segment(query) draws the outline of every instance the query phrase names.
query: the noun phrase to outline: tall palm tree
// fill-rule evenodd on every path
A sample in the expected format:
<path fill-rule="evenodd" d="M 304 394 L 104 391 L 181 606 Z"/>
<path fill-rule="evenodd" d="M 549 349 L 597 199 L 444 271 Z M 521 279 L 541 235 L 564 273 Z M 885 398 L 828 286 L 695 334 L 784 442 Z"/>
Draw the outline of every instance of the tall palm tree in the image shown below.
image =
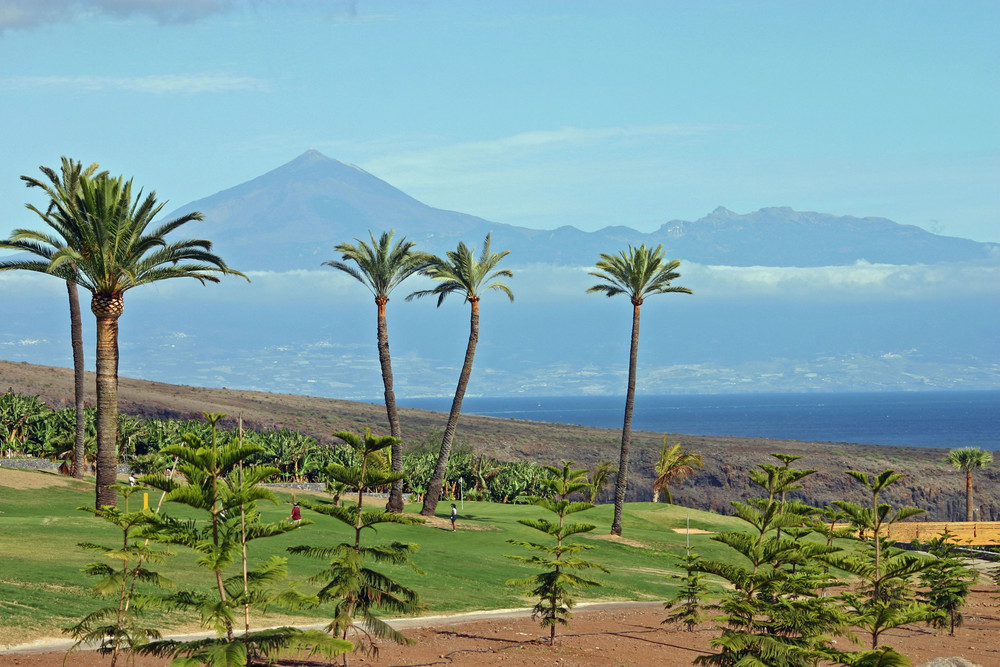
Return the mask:
<path fill-rule="evenodd" d="M 992 453 L 977 447 L 965 447 L 949 451 L 946 460 L 956 468 L 966 473 L 966 521 L 973 522 L 973 500 L 972 471 L 984 468 L 992 462 Z"/>
<path fill-rule="evenodd" d="M 652 249 L 643 244 L 637 248 L 629 246 L 627 251 L 621 251 L 616 255 L 602 253 L 596 265 L 597 270 L 589 274 L 605 281 L 588 289 L 587 293 L 603 293 L 610 298 L 623 293 L 629 297 L 633 306 L 633 314 L 628 382 L 618 470 L 615 492 L 615 508 L 611 533 L 620 536 L 622 532 L 621 517 L 625 496 L 628 473 L 628 465 L 635 392 L 640 316 L 640 309 L 646 296 L 665 293 L 692 293 L 689 288 L 671 285 L 672 281 L 680 277 L 676 270 L 680 264 L 679 260 L 665 260 L 662 245 Z"/>
<path fill-rule="evenodd" d="M 74 394 L 76 417 L 74 455 L 71 474 L 77 478 L 83 478 L 85 470 L 85 443 L 86 427 L 84 411 L 84 376 L 85 368 L 82 329 L 82 322 L 77 285 L 73 280 L 66 279 L 71 325 L 71 341 L 74 371 Z M 21 176 L 27 187 L 40 187 L 49 197 L 50 201 L 45 214 L 29 203 L 26 207 L 42 217 L 56 212 L 56 202 L 61 202 L 67 209 L 74 206 L 81 176 L 92 177 L 99 167 L 95 162 L 84 170 L 81 163 L 62 156 L 61 174 L 48 167 L 39 166 L 49 183 L 32 177 Z M 0 262 L 0 271 L 18 269 L 47 273 L 51 258 L 57 249 L 69 243 L 70 239 L 19 229 L 14 231 L 8 241 L 0 241 L 0 247 L 28 252 L 38 259 L 10 259 Z M 74 272 L 75 268 L 68 264 L 63 272 Z"/>
<path fill-rule="evenodd" d="M 672 483 L 681 481 L 694 474 L 696 467 L 701 468 L 704 462 L 702 455 L 684 450 L 679 442 L 669 447 L 666 442 L 666 436 L 663 436 L 663 444 L 660 457 L 655 466 L 656 477 L 653 483 L 653 495 L 652 502 L 657 503 L 661 492 L 665 494 L 665 503 L 674 504 L 670 487 Z"/>
<path fill-rule="evenodd" d="M 497 265 L 510 251 L 495 253 L 490 250 L 491 236 L 487 234 L 478 260 L 474 251 L 460 241 L 456 251 L 448 251 L 445 259 L 437 257 L 421 272 L 439 283 L 433 289 L 416 291 L 408 296 L 406 300 L 432 295 L 438 296 L 438 307 L 449 294 L 460 294 L 471 307 L 470 330 L 465 358 L 442 440 L 438 461 L 428 484 L 421 512 L 425 516 L 433 516 L 439 499 L 467 385 L 470 377 L 479 334 L 479 303 L 482 294 L 489 290 L 498 290 L 506 294 L 512 302 L 514 297 L 510 287 L 499 279 L 514 277 L 509 269 L 496 269 Z"/>
<path fill-rule="evenodd" d="M 394 231 L 382 232 L 378 242 L 370 231 L 371 245 L 355 237 L 357 244 L 341 243 L 334 248 L 336 252 L 342 253 L 342 259 L 326 261 L 324 265 L 343 271 L 365 285 L 373 295 L 377 306 L 377 340 L 387 416 L 390 427 L 390 435 L 397 439 L 391 446 L 392 472 L 402 472 L 402 434 L 393 386 L 393 378 L 389 348 L 386 314 L 386 308 L 391 291 L 405 280 L 427 267 L 433 255 L 412 250 L 415 242 L 407 242 L 405 237 L 393 244 Z M 386 509 L 398 513 L 403 511 L 403 479 L 394 481 Z"/>
<path fill-rule="evenodd" d="M 101 174 L 93 178 L 81 175 L 78 192 L 71 207 L 59 202 L 43 218 L 67 243 L 52 254 L 48 271 L 67 277 L 92 293 L 91 308 L 97 323 L 96 367 L 97 375 L 97 467 L 96 506 L 115 505 L 117 494 L 114 488 L 117 468 L 118 358 L 118 321 L 124 310 L 124 292 L 137 286 L 171 278 L 193 278 L 203 283 L 220 281 L 216 273 L 243 275 L 228 268 L 223 260 L 211 252 L 211 242 L 199 239 L 167 243 L 165 236 L 190 221 L 203 219 L 201 213 L 193 212 L 150 229 L 153 219 L 166 203 L 156 203 L 155 191 L 144 197 L 141 190 L 133 197 L 131 180 Z"/>

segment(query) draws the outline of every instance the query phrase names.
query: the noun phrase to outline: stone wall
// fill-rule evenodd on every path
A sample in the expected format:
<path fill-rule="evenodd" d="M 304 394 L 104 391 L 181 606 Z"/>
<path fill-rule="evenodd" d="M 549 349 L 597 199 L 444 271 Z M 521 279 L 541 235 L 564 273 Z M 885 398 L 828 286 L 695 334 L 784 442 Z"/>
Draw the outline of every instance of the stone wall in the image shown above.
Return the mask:
<path fill-rule="evenodd" d="M 62 463 L 46 459 L 30 458 L 0 458 L 0 467 L 4 467 L 17 469 L 55 471 L 59 470 Z M 132 471 L 128 465 L 122 464 L 118 466 L 118 474 L 128 474 Z"/>

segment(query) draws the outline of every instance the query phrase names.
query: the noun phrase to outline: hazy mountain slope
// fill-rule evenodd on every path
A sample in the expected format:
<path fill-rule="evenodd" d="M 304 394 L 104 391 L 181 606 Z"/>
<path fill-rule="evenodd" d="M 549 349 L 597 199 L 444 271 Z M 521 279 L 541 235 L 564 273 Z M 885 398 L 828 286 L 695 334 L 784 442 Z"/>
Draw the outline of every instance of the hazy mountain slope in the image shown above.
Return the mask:
<path fill-rule="evenodd" d="M 314 269 L 335 256 L 333 249 L 336 244 L 358 237 L 367 240 L 369 229 L 377 235 L 384 230 L 395 229 L 398 235 L 421 241 L 421 248 L 437 252 L 454 247 L 461 240 L 478 244 L 489 230 L 506 230 L 508 226 L 489 222 L 466 214 L 431 208 L 357 167 L 328 158 L 315 151 L 308 151 L 291 162 L 250 181 L 181 207 L 177 212 L 196 210 L 204 212 L 207 220 L 200 225 L 199 234 L 214 241 L 217 250 L 231 265 L 248 270 L 276 270 Z"/>
<path fill-rule="evenodd" d="M 892 264 L 915 264 L 979 260 L 1000 249 L 1000 245 L 981 243 L 965 239 L 935 235 L 918 227 L 901 225 L 883 218 L 840 216 L 810 212 L 798 212 L 786 207 L 763 209 L 743 216 L 721 207 L 695 222 L 673 221 L 664 225 L 650 236 L 672 250 L 672 255 L 710 264 L 788 266 L 816 266 L 853 264 L 856 260 Z"/>
<path fill-rule="evenodd" d="M 935 235 L 921 229 L 878 218 L 855 218 L 769 207 L 743 216 L 721 208 L 694 222 L 673 221 L 648 234 L 623 226 L 610 226 L 592 233 L 565 226 L 552 230 L 534 230 L 485 220 L 461 213 L 429 207 L 360 168 L 334 160 L 312 150 L 255 179 L 178 208 L 175 212 L 202 211 L 207 219 L 189 230 L 214 241 L 218 252 L 232 265 L 243 270 L 290 270 L 315 268 L 332 257 L 335 244 L 390 229 L 419 243 L 420 248 L 438 254 L 455 247 L 459 241 L 477 245 L 491 231 L 497 248 L 511 249 L 511 261 L 518 264 L 545 263 L 574 266 L 591 266 L 602 252 L 614 251 L 629 244 L 663 244 L 669 256 L 704 264 L 787 266 L 848 265 L 860 260 L 876 263 L 903 264 L 981 260 L 1000 250 L 1000 245 Z"/>

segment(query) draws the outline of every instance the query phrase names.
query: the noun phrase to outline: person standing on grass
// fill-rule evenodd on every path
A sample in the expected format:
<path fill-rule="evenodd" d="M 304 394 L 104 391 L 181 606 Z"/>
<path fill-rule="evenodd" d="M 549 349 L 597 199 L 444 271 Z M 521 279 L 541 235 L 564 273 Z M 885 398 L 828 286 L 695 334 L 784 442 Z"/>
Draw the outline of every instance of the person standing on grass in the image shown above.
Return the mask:
<path fill-rule="evenodd" d="M 451 507 L 450 517 L 452 528 L 452 532 L 456 532 L 456 528 L 457 510 L 456 505 L 452 502 Z"/>

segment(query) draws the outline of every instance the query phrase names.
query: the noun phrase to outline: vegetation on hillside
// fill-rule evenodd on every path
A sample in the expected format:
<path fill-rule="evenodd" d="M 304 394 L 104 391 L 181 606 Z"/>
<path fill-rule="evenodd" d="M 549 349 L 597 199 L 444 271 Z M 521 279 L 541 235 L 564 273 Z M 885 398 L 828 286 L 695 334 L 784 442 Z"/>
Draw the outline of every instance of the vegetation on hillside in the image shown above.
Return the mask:
<path fill-rule="evenodd" d="M 460 439 L 448 461 L 440 491 L 445 499 L 483 500 L 493 502 L 517 502 L 519 498 L 537 494 L 541 489 L 539 482 L 544 476 L 544 467 L 528 461 L 502 461 L 488 455 L 476 453 Z M 0 395 L 0 431 L 8 457 L 18 455 L 60 460 L 72 455 L 73 409 L 53 410 L 36 398 L 8 392 Z M 324 471 L 332 464 L 355 465 L 355 456 L 350 448 L 330 446 L 290 428 L 266 431 L 244 431 L 243 439 L 258 448 L 248 462 L 276 467 L 272 482 L 287 483 L 323 483 L 326 479 Z M 183 432 L 205 439 L 209 437 L 212 426 L 203 420 L 141 419 L 122 414 L 119 418 L 118 457 L 138 474 L 166 472 L 173 465 L 174 457 L 162 450 L 179 441 Z M 404 493 L 419 497 L 424 494 L 439 457 L 431 440 L 441 437 L 432 433 L 428 441 L 414 444 L 403 453 L 402 464 L 407 475 L 399 477 Z M 94 410 L 88 407 L 86 453 L 89 462 L 95 449 Z M 376 487 L 373 491 L 386 492 L 386 488 Z"/>
<path fill-rule="evenodd" d="M 158 568 L 184 591 L 162 597 L 207 608 L 209 622 L 221 622 L 218 640 L 182 649 L 193 660 L 242 660 L 249 654 L 226 646 L 281 654 L 282 633 L 262 636 L 238 621 L 252 605 L 296 603 L 301 613 L 323 617 L 323 608 L 310 609 L 315 584 L 329 588 L 328 604 L 344 604 L 350 578 L 324 570 L 319 581 L 309 582 L 315 569 L 296 552 L 327 548 L 334 567 L 367 566 L 342 559 L 369 549 L 391 556 L 385 545 L 421 544 L 419 553 L 407 548 L 414 565 L 428 573 L 435 586 L 425 588 L 420 574 L 396 568 L 390 573 L 399 589 L 428 594 L 434 609 L 509 607 L 526 602 L 502 597 L 503 581 L 524 577 L 515 567 L 501 566 L 503 541 L 554 549 L 585 547 L 594 555 L 587 561 L 612 572 L 599 578 L 605 598 L 647 599 L 650 594 L 672 603 L 673 620 L 683 623 L 721 608 L 725 619 L 715 654 L 705 657 L 708 664 L 731 664 L 755 656 L 766 664 L 776 655 L 787 665 L 815 665 L 820 659 L 846 665 L 907 664 L 904 658 L 878 642 L 860 651 L 829 643 L 829 629 L 856 627 L 877 635 L 900 622 L 941 618 L 914 599 L 922 571 L 935 576 L 936 605 L 961 615 L 963 574 L 944 558 L 900 554 L 872 535 L 878 525 L 910 513 L 881 502 L 876 496 L 894 481 L 892 470 L 866 480 L 873 504 L 844 512 L 855 525 L 847 541 L 810 533 L 825 525 L 818 510 L 781 496 L 783 490 L 805 478 L 788 462 L 760 465 L 752 481 L 764 494 L 741 503 L 735 519 L 694 512 L 695 526 L 714 534 L 674 532 L 692 511 L 646 502 L 625 508 L 632 532 L 648 549 L 586 537 L 587 530 L 575 525 L 560 534 L 576 533 L 576 543 L 558 543 L 562 518 L 544 523 L 533 517 L 534 506 L 467 502 L 459 537 L 446 530 L 396 524 L 414 514 L 396 514 L 322 502 L 307 504 L 327 508 L 314 519 L 333 522 L 316 531 L 305 521 L 288 530 L 287 511 L 248 496 L 268 492 L 249 488 L 262 472 L 247 464 L 250 449 L 233 434 L 217 434 L 219 458 L 229 460 L 227 474 L 201 474 L 190 466 L 195 459 L 210 463 L 212 447 L 187 435 L 188 445 L 167 450 L 186 462 L 177 467 L 190 482 L 170 486 L 167 506 L 182 505 L 174 521 L 146 512 L 154 526 L 149 538 L 175 544 L 196 544 L 205 577 L 199 578 L 190 556 L 180 552 Z M 72 570 L 85 562 L 67 557 L 59 542 L 77 533 L 98 544 L 115 534 L 97 526 L 78 526 L 55 518 L 72 512 L 72 496 L 47 490 L 42 511 L 29 492 L 0 490 L 7 518 L 19 525 L 29 521 L 45 552 L 33 553 L 0 539 L 8 577 L 18 582 L 17 599 L 31 605 L 29 580 L 61 584 L 61 606 L 86 590 L 73 582 Z M 353 452 L 352 466 L 331 466 L 359 488 L 392 481 L 387 458 L 345 447 Z M 588 481 L 580 469 L 563 476 L 546 473 L 542 498 L 557 486 L 556 509 L 587 508 Z M 540 568 L 535 601 L 545 610 L 553 598 L 541 584 L 566 584 L 564 565 L 575 557 L 565 551 Z M 331 530 L 343 540 L 343 547 L 302 547 Z M 380 545 L 368 545 L 359 537 L 365 526 L 380 523 Z M 678 590 L 676 555 L 684 552 L 684 543 L 691 543 Z M 611 518 L 612 505 L 589 509 L 597 520 Z M 145 649 L 141 635 L 135 645 L 143 651 L 180 646 L 153 642 Z M 549 545 L 529 536 L 541 529 L 556 539 Z M 287 566 L 274 560 L 289 546 L 294 548 Z M 284 577 L 285 567 L 291 577 L 307 579 L 291 589 Z M 568 606 L 558 594 L 556 600 L 554 619 Z M 367 458 L 374 475 L 357 477 Z M 462 563 L 454 558 L 455 540 L 461 538 Z M 370 585 L 381 579 L 374 570 L 362 579 Z M 315 640 L 297 643 L 307 652 L 317 645 Z M 272 534 L 268 526 L 281 527 L 270 539 L 248 539 Z M 390 438 L 368 438 L 387 448 Z M 184 497 L 206 508 L 176 502 Z M 206 491 L 218 501 L 204 504 Z M 142 626 L 156 629 L 156 618 Z M 245 463 L 241 477 L 237 458 Z M 193 530 L 200 538 L 183 537 Z"/>

